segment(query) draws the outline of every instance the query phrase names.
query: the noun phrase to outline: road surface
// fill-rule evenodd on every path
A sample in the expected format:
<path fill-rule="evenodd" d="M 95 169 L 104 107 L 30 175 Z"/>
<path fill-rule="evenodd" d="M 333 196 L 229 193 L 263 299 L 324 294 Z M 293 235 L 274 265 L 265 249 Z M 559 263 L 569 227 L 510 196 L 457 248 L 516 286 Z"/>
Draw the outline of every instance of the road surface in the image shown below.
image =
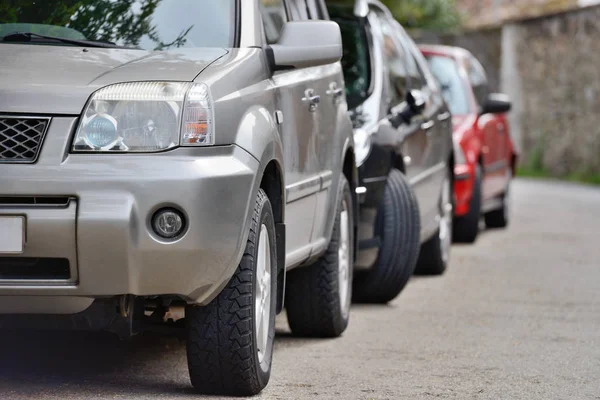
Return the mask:
<path fill-rule="evenodd" d="M 561 183 L 520 180 L 515 182 L 513 194 L 513 219 L 509 231 L 485 231 L 475 246 L 454 246 L 451 267 L 442 278 L 415 277 L 400 297 L 388 306 L 354 306 L 349 330 L 338 340 L 299 340 L 289 335 L 284 317 L 279 319 L 273 375 L 269 387 L 257 398 L 266 399 L 341 398 L 354 399 L 600 399 L 600 189 Z M 176 340 L 144 337 L 127 344 L 104 334 L 27 333 L 2 335 L 0 342 L 0 399 L 73 399 L 163 399 L 196 398 L 189 388 L 184 345 Z"/>

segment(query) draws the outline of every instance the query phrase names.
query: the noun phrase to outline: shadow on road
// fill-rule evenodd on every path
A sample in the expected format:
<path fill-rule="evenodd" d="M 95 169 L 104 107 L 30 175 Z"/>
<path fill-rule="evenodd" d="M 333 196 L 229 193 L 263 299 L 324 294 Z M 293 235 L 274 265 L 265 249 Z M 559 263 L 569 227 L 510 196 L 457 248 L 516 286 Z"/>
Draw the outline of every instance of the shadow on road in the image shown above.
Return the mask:
<path fill-rule="evenodd" d="M 191 393 L 185 362 L 185 345 L 178 340 L 152 336 L 141 336 L 130 342 L 121 341 L 113 334 L 80 332 L 53 332 L 28 331 L 3 333 L 0 337 L 0 393 L 16 393 L 22 398 L 40 391 L 47 393 L 59 389 L 58 393 L 85 390 L 88 394 L 101 393 L 106 396 L 111 392 L 137 394 L 165 393 L 187 395 Z"/>

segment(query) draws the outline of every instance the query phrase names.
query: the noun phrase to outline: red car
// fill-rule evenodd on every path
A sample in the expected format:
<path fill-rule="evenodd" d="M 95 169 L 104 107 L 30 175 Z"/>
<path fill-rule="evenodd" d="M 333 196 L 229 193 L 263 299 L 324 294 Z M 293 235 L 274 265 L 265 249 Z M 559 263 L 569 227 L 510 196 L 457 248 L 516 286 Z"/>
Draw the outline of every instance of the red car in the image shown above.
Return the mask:
<path fill-rule="evenodd" d="M 454 188 L 455 198 L 454 241 L 471 243 L 476 240 L 479 230 L 479 222 L 482 215 L 485 220 L 486 226 L 490 228 L 502 228 L 507 226 L 509 219 L 509 191 L 510 183 L 515 174 L 517 154 L 510 135 L 506 113 L 510 111 L 512 105 L 505 94 L 490 93 L 486 74 L 481 64 L 469 51 L 456 47 L 421 45 L 420 49 L 430 64 L 432 72 L 440 84 L 446 101 L 453 115 L 453 134 L 455 146 Z"/>

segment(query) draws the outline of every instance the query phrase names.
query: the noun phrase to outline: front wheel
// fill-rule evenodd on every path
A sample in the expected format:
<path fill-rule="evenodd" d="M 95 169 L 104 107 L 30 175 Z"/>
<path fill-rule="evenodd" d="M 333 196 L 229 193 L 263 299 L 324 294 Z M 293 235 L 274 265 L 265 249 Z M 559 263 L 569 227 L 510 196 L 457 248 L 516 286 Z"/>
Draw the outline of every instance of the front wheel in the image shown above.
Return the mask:
<path fill-rule="evenodd" d="M 460 243 L 474 243 L 476 240 L 479 233 L 479 223 L 481 215 L 482 191 L 482 174 L 481 167 L 478 163 L 475 170 L 475 175 L 472 195 L 469 207 L 469 211 L 466 215 L 454 218 L 453 229 L 453 233 L 454 241 Z"/>
<path fill-rule="evenodd" d="M 505 191 L 500 197 L 502 203 L 502 207 L 498 209 L 485 213 L 484 216 L 485 223 L 487 228 L 505 228 L 509 225 L 510 209 L 510 201 L 509 192 L 510 186 L 510 180 L 509 180 L 506 187 Z"/>
<path fill-rule="evenodd" d="M 340 192 L 331 240 L 327 250 L 317 262 L 307 267 L 300 267 L 287 273 L 286 296 L 286 308 L 289 325 L 293 334 L 297 336 L 312 337 L 338 337 L 344 332 L 348 325 L 352 292 L 352 284 L 354 244 L 353 199 L 348 182 L 343 175 L 340 182 Z"/>
<path fill-rule="evenodd" d="M 404 174 L 396 169 L 392 169 L 389 175 L 383 198 L 378 211 L 375 227 L 376 234 L 381 240 L 379 255 L 375 264 L 370 270 L 357 272 L 354 282 L 354 301 L 364 303 L 376 303 L 385 304 L 396 298 L 407 284 L 414 271 L 419 251 L 420 217 L 418 202 L 413 190 Z"/>
<path fill-rule="evenodd" d="M 420 274 L 435 275 L 441 275 L 446 271 L 450 258 L 450 252 L 452 240 L 453 195 L 452 182 L 450 172 L 448 172 L 443 184 L 439 205 L 440 213 L 438 217 L 439 221 L 439 227 L 437 233 L 430 239 L 422 245 L 417 267 L 416 272 Z"/>
<path fill-rule="evenodd" d="M 191 381 L 196 390 L 202 394 L 245 396 L 258 394 L 267 384 L 270 378 L 274 339 L 277 284 L 277 265 L 275 225 L 271 205 L 265 193 L 261 188 L 257 196 L 245 251 L 242 259 L 233 277 L 219 295 L 207 306 L 187 306 L 185 315 L 187 324 L 187 356 Z"/>

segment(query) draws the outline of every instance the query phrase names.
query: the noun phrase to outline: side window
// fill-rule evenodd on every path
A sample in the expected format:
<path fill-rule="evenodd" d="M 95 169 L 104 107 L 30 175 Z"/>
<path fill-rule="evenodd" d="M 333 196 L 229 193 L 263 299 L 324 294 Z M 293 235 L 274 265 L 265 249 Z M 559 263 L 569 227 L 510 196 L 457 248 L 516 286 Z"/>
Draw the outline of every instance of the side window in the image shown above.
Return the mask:
<path fill-rule="evenodd" d="M 484 70 L 480 63 L 473 57 L 469 57 L 467 64 L 467 71 L 472 88 L 475 95 L 476 100 L 479 106 L 483 106 L 487 99 L 489 92 L 488 84 L 486 75 Z"/>
<path fill-rule="evenodd" d="M 415 89 L 425 91 L 428 89 L 428 82 L 422 66 L 419 60 L 419 51 L 418 49 L 412 40 L 406 33 L 402 32 L 401 28 L 397 27 L 398 34 L 401 39 L 402 43 L 406 50 L 411 55 L 408 57 L 408 68 L 411 81 L 411 89 Z"/>
<path fill-rule="evenodd" d="M 309 13 L 312 20 L 329 20 L 329 15 L 325 14 L 327 13 L 326 7 L 323 2 L 323 0 L 306 0 L 307 2 Z"/>
<path fill-rule="evenodd" d="M 341 32 L 343 45 L 343 56 L 341 61 L 343 69 L 345 81 L 345 88 L 348 104 L 351 109 L 358 107 L 368 96 L 371 83 L 371 56 L 369 46 L 369 36 L 367 24 L 363 21 L 357 18 L 350 18 L 343 16 L 339 17 L 333 15 L 332 20 L 338 23 Z"/>
<path fill-rule="evenodd" d="M 290 15 L 292 19 L 297 21 L 302 20 L 309 20 L 309 11 L 308 6 L 306 0 L 288 0 L 287 3 L 290 11 Z"/>
<path fill-rule="evenodd" d="M 260 7 L 266 39 L 268 44 L 273 44 L 278 42 L 284 25 L 287 19 L 286 10 L 284 0 L 260 0 Z"/>
<path fill-rule="evenodd" d="M 398 104 L 406 98 L 406 94 L 409 89 L 410 81 L 406 54 L 403 48 L 399 44 L 394 30 L 387 20 L 387 16 L 377 15 L 383 35 L 385 64 L 389 70 L 390 80 L 392 91 L 392 104 Z"/>

